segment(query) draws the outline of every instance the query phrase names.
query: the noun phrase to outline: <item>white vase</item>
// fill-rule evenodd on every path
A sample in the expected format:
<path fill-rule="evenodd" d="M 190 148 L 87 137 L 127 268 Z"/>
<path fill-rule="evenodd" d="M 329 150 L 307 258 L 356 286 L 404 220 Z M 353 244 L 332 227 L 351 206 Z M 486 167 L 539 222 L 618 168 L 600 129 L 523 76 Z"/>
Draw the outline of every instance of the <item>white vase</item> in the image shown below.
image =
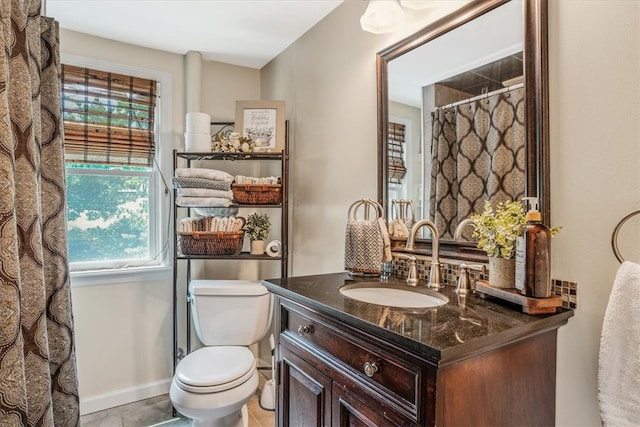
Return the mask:
<path fill-rule="evenodd" d="M 489 282 L 493 287 L 500 288 L 515 288 L 515 258 L 507 259 L 499 257 L 489 257 Z"/>
<path fill-rule="evenodd" d="M 253 255 L 263 255 L 265 251 L 265 241 L 263 240 L 251 240 L 251 244 L 250 253 Z"/>

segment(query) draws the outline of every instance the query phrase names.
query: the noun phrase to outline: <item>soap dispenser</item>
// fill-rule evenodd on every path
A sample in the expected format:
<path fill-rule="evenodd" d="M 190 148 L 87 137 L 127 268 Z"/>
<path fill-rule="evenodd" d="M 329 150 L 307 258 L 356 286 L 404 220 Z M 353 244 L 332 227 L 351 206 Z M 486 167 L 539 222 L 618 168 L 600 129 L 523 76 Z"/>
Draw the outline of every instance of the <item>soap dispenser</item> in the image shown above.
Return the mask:
<path fill-rule="evenodd" d="M 550 264 L 551 260 L 550 256 L 551 230 L 542 223 L 542 216 L 538 209 L 538 199 L 534 197 L 524 197 L 523 201 L 527 210 L 526 217 L 526 224 L 522 235 L 518 237 L 516 244 L 516 287 L 524 296 L 539 298 L 549 298 L 552 290 L 551 283 Z"/>

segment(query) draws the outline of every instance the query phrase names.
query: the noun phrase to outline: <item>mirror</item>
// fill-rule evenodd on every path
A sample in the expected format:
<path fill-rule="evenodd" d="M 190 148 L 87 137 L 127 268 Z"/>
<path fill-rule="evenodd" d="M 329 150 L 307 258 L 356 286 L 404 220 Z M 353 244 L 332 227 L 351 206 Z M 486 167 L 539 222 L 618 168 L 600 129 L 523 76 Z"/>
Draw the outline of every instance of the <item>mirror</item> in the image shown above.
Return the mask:
<path fill-rule="evenodd" d="M 428 218 L 436 224 L 442 237 L 441 253 L 451 257 L 465 258 L 483 256 L 474 242 L 453 242 L 453 233 L 459 221 L 482 209 L 484 201 L 518 200 L 525 195 L 538 197 L 545 224 L 549 224 L 547 41 L 547 0 L 478 0 L 470 3 L 381 52 L 377 55 L 378 97 L 378 198 L 386 209 L 389 220 L 398 215 L 392 211 L 393 199 L 412 201 L 416 219 Z M 418 238 L 416 248 L 428 247 L 429 240 Z M 472 143 L 468 139 L 469 128 L 475 135 Z M 404 246 L 394 241 L 397 250 Z M 452 178 L 448 170 L 455 170 Z"/>

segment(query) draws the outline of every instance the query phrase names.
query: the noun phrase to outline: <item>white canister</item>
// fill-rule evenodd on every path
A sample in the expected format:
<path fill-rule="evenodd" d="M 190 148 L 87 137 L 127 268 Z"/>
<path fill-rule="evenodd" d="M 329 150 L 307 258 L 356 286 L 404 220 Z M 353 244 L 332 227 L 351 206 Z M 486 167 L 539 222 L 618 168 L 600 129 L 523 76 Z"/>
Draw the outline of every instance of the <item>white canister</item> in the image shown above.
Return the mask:
<path fill-rule="evenodd" d="M 185 152 L 211 152 L 211 135 L 208 133 L 185 133 Z"/>

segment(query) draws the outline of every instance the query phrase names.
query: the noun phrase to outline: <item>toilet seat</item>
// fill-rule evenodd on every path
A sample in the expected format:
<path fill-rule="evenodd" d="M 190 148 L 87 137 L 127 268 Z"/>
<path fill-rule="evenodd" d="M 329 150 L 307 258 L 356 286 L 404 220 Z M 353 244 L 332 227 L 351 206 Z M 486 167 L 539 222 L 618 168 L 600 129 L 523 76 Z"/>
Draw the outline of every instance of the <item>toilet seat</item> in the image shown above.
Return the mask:
<path fill-rule="evenodd" d="M 181 389 L 195 393 L 218 393 L 236 387 L 250 379 L 256 373 L 256 362 L 253 354 L 247 347 L 237 346 L 216 346 L 201 348 L 189 354 L 178 364 L 174 378 Z"/>

